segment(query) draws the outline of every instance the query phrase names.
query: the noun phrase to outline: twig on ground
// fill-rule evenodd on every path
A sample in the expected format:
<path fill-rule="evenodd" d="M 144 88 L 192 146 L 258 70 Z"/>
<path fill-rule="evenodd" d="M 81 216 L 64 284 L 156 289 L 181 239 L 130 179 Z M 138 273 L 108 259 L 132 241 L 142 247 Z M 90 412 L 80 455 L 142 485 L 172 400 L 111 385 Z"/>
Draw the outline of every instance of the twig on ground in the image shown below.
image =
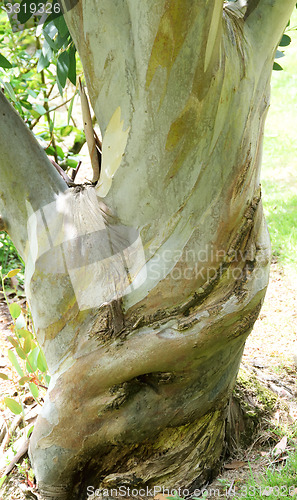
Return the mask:
<path fill-rule="evenodd" d="M 23 416 L 22 414 L 18 415 L 17 415 L 12 422 L 10 428 L 7 429 L 7 431 L 6 436 L 5 436 L 1 445 L 0 454 L 2 455 L 4 452 L 9 442 L 15 431 L 21 422 L 22 422 Z"/>
<path fill-rule="evenodd" d="M 27 452 L 28 451 L 29 443 L 30 439 L 28 437 L 21 445 L 16 454 L 6 468 L 3 475 L 7 477 L 16 465 L 23 457 Z"/>

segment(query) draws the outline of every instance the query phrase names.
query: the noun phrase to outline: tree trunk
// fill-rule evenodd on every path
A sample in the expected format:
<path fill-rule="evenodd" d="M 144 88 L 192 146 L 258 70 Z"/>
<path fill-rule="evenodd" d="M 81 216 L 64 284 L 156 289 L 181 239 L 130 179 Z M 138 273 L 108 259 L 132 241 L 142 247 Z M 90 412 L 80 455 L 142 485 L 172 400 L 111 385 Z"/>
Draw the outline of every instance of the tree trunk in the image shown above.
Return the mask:
<path fill-rule="evenodd" d="M 6 151 L 8 139 L 17 131 L 23 146 L 11 150 L 1 166 L 1 215 L 26 262 L 26 289 L 39 339 L 45 353 L 52 377 L 47 397 L 31 438 L 30 455 L 43 498 L 86 498 L 87 487 L 110 488 L 129 488 L 187 488 L 193 492 L 215 472 L 224 446 L 225 420 L 246 337 L 250 333 L 263 301 L 269 274 L 269 238 L 263 217 L 259 176 L 264 121 L 269 101 L 269 89 L 274 53 L 295 1 L 251 0 L 245 8 L 233 2 L 223 7 L 223 0 L 163 0 L 158 2 L 127 0 L 82 0 L 64 14 L 83 63 L 90 98 L 103 134 L 103 161 L 98 185 L 67 189 L 34 142 L 35 152 L 30 153 L 31 136 L 1 94 L 1 113 L 7 117 L 4 137 L 1 124 L 0 151 Z M 150 498 L 152 491 L 145 491 L 144 497 Z M 24 182 L 28 170 L 31 182 Z M 18 204 L 12 201 L 18 192 Z"/>

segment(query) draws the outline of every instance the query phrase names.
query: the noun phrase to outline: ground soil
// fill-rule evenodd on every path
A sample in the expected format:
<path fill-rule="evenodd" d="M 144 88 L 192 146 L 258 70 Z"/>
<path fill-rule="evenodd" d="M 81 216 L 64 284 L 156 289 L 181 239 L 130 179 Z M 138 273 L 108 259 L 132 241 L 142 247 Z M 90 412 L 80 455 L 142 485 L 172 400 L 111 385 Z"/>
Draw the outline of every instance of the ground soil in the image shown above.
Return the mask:
<path fill-rule="evenodd" d="M 271 277 L 265 301 L 259 317 L 252 333 L 248 339 L 241 365 L 256 374 L 258 379 L 270 389 L 277 397 L 277 403 L 271 418 L 262 422 L 260 430 L 247 449 L 238 448 L 228 457 L 223 465 L 221 474 L 212 484 L 207 486 L 210 492 L 206 498 L 230 498 L 235 494 L 250 476 L 250 467 L 256 479 L 272 461 L 281 463 L 285 461 L 286 453 L 291 449 L 297 447 L 297 407 L 296 400 L 297 390 L 296 381 L 297 359 L 297 299 L 293 281 L 275 261 L 271 267 Z M 38 494 L 30 485 L 30 473 L 28 482 L 27 474 L 31 466 L 25 461 L 21 466 L 16 467 L 5 484 L 0 491 L 0 500 L 21 500 L 38 498 Z M 7 357 L 7 350 L 10 346 L 6 338 L 10 333 L 10 317 L 5 303 L 0 298 L 0 372 L 5 373 L 12 379 L 17 380 L 18 376 L 14 372 Z M 283 435 L 287 435 L 288 441 L 284 451 L 275 459 L 271 451 Z M 8 381 L 0 380 L 1 386 L 1 393 L 5 396 L 12 396 L 17 393 L 14 384 Z M 10 411 L 1 404 L 0 409 L 0 418 L 8 424 L 15 418 Z M 29 399 L 25 400 L 28 407 L 33 401 Z M 168 498 L 159 494 L 158 500 Z M 29 397 L 24 394 L 23 398 Z"/>

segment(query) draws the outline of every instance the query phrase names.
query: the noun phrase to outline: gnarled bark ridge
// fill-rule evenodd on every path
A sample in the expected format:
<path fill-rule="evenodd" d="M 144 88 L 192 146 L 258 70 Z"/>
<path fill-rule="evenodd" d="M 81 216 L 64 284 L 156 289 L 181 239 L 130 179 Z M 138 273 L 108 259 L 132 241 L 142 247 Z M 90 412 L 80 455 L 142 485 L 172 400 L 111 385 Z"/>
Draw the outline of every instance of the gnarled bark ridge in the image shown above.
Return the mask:
<path fill-rule="evenodd" d="M 32 139 L 1 94 L 1 114 L 9 117 L 6 123 L 7 136 L 17 129 L 22 139 L 32 182 L 23 184 L 24 172 L 19 168 L 13 188 L 10 167 L 22 159 L 18 149 L 9 152 L 9 159 L 1 164 L 1 214 L 26 261 L 26 287 L 39 339 L 45 353 L 52 376 L 47 398 L 31 437 L 30 455 L 43 498 L 85 498 L 89 488 L 150 488 L 155 487 L 196 489 L 214 472 L 222 452 L 228 402 L 236 377 L 245 341 L 260 310 L 268 280 L 269 264 L 269 239 L 263 216 L 259 178 L 264 121 L 269 101 L 269 89 L 274 53 L 295 1 L 251 0 L 246 6 L 215 0 L 162 0 L 158 2 L 127 0 L 82 0 L 64 14 L 83 63 L 90 98 L 103 134 L 103 160 L 98 185 L 68 189 L 35 144 L 35 154 L 28 145 Z M 0 150 L 5 151 L 5 137 L 0 137 Z M 13 203 L 17 184 L 18 206 Z M 151 490 L 141 494 L 150 498 Z M 41 193 L 35 190 L 42 183 Z"/>

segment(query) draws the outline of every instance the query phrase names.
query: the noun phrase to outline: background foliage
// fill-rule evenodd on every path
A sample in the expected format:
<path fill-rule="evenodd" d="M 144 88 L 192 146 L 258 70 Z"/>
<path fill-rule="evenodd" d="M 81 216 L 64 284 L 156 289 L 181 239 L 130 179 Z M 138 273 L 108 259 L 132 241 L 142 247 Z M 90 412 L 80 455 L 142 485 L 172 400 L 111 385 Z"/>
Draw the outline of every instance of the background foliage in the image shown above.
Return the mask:
<path fill-rule="evenodd" d="M 16 110 L 50 157 L 66 171 L 77 168 L 79 160 L 78 155 L 85 141 L 84 132 L 78 128 L 75 120 L 72 114 L 74 101 L 78 93 L 76 84 L 78 75 L 82 73 L 81 65 L 63 16 L 59 15 L 49 16 L 45 23 L 41 25 L 34 18 L 29 19 L 23 9 L 18 15 L 18 19 L 9 19 L 6 10 L 9 4 L 5 2 L 0 2 L 0 87 Z M 0 267 L 4 275 L 16 267 L 22 268 L 19 276 L 23 282 L 24 266 L 7 234 L 0 231 Z M 30 0 L 30 6 L 42 3 Z M 21 5 L 25 6 L 29 2 L 24 0 Z M 25 23 L 20 26 L 20 22 Z"/>

